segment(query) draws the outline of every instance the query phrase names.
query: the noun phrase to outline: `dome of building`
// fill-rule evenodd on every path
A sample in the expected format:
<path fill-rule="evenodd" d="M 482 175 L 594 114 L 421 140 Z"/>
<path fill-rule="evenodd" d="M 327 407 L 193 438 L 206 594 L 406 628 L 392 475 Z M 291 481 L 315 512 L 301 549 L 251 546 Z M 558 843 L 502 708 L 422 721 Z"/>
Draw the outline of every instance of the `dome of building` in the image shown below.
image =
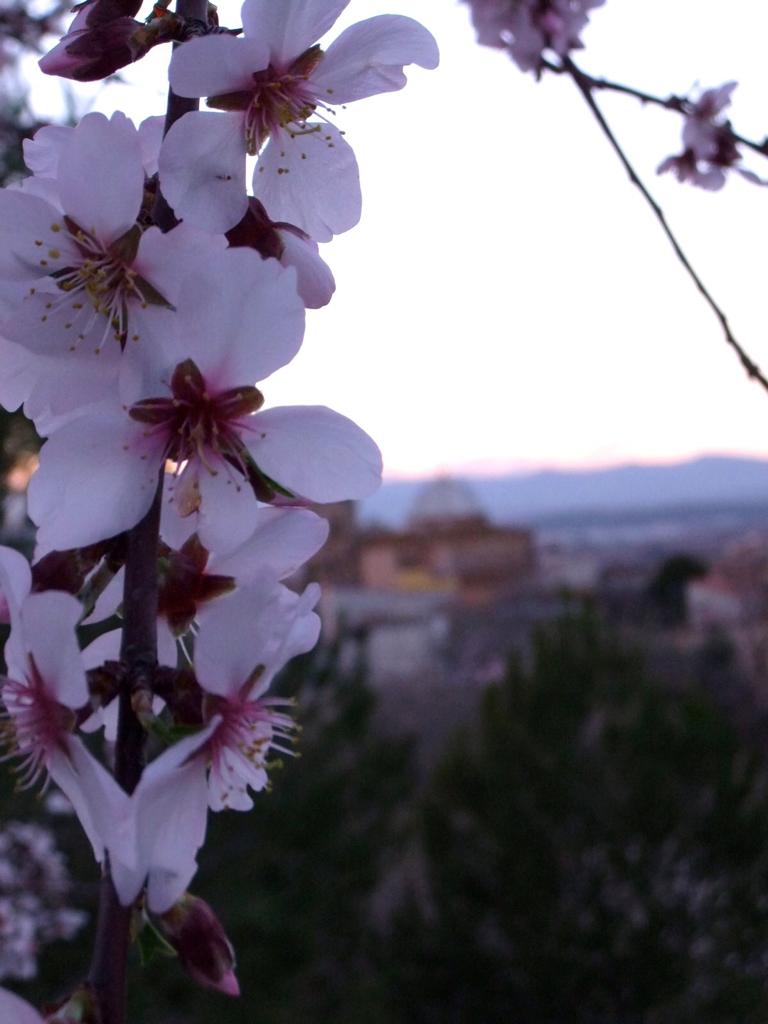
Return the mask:
<path fill-rule="evenodd" d="M 471 488 L 463 482 L 450 477 L 444 476 L 429 482 L 418 492 L 413 502 L 409 516 L 409 525 L 413 527 L 433 523 L 452 523 L 466 521 L 487 521 L 485 511 Z"/>

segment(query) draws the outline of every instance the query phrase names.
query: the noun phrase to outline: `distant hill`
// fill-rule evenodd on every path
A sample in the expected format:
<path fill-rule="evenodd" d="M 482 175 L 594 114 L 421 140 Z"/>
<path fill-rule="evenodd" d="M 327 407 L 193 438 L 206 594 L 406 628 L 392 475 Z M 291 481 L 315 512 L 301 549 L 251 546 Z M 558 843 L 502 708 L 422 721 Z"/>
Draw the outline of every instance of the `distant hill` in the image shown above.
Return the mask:
<path fill-rule="evenodd" d="M 747 506 L 756 512 L 760 506 L 765 507 L 768 524 L 768 460 L 722 456 L 707 456 L 671 465 L 629 465 L 600 470 L 547 471 L 491 477 L 459 477 L 472 490 L 492 520 L 499 522 L 538 523 L 566 518 L 580 518 L 586 513 L 615 517 L 635 513 L 645 514 L 670 508 L 730 508 Z M 362 522 L 400 528 L 406 521 L 414 499 L 427 480 L 388 482 L 372 497 L 361 503 L 360 513 Z"/>

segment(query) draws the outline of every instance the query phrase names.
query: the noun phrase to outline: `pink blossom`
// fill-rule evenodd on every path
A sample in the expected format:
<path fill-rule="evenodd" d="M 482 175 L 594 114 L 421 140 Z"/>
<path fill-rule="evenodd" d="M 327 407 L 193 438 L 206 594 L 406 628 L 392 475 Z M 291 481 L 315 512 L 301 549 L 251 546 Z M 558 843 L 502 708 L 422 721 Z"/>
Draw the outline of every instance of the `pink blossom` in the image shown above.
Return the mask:
<path fill-rule="evenodd" d="M 158 660 L 161 665 L 174 665 L 176 661 L 176 638 L 186 633 L 202 608 L 239 586 L 246 586 L 267 580 L 280 581 L 293 574 L 320 549 L 327 538 L 329 528 L 327 520 L 306 509 L 258 507 L 254 504 L 253 514 L 247 517 L 244 525 L 254 527 L 242 542 L 238 543 L 240 522 L 230 538 L 235 545 L 212 553 L 205 549 L 194 532 L 195 517 L 180 518 L 174 503 L 165 501 L 161 532 L 172 537 L 176 550 L 162 548 L 160 560 L 160 581 L 158 616 Z M 120 570 L 101 594 L 88 621 L 100 622 L 117 612 L 121 604 L 124 584 L 124 570 Z M 82 653 L 89 666 L 118 657 L 119 633 L 105 633 Z M 102 723 L 102 713 L 98 712 L 83 728 L 98 728 Z M 108 736 L 115 733 L 111 715 Z"/>
<path fill-rule="evenodd" d="M 265 258 L 272 257 L 278 259 L 285 266 L 293 266 L 297 273 L 297 290 L 307 308 L 319 308 L 329 303 L 335 290 L 335 282 L 329 267 L 320 257 L 318 246 L 305 232 L 291 224 L 275 222 L 270 219 L 263 205 L 256 199 L 250 196 L 246 213 L 238 224 L 227 232 L 227 239 L 232 247 L 247 246 L 255 249 Z"/>
<path fill-rule="evenodd" d="M 319 586 L 311 583 L 300 596 L 279 584 L 267 584 L 245 587 L 200 611 L 200 630 L 195 644 L 194 666 L 198 682 L 207 693 L 206 715 L 220 720 L 207 741 L 206 753 L 209 760 L 208 801 L 214 811 L 230 808 L 247 811 L 253 804 L 247 789 L 262 790 L 267 782 L 267 755 L 271 748 L 291 753 L 286 747 L 293 725 L 291 720 L 280 708 L 286 701 L 263 697 L 276 673 L 294 656 L 312 649 L 319 637 L 320 621 L 313 609 L 320 596 Z"/>
<path fill-rule="evenodd" d="M 76 712 L 88 704 L 89 696 L 85 674 L 75 634 L 75 627 L 82 613 L 81 604 L 68 594 L 49 591 L 26 597 L 20 605 L 10 602 L 12 629 L 4 652 L 8 673 L 2 683 L 2 700 L 5 710 L 4 729 L 10 755 L 21 759 L 17 769 L 22 787 L 30 787 L 48 774 L 70 800 L 91 843 L 97 860 L 102 860 L 105 844 L 114 822 L 120 820 L 126 811 L 128 797 L 73 733 Z"/>
<path fill-rule="evenodd" d="M 472 13 L 472 20 L 481 44 L 507 49 L 522 71 L 540 71 L 545 51 L 550 50 L 562 57 L 571 51 L 583 47 L 579 36 L 588 23 L 590 9 L 603 5 L 604 0 L 468 0 Z"/>
<path fill-rule="evenodd" d="M 208 239 L 183 224 L 164 236 L 157 228 L 142 229 L 137 222 L 143 202 L 145 177 L 140 137 L 132 123 L 121 114 L 107 120 L 102 114 L 89 114 L 66 136 L 48 139 L 43 159 L 56 178 L 32 178 L 26 182 L 48 183 L 49 201 L 26 190 L 6 189 L 0 192 L 0 279 L 16 287 L 20 299 L 1 328 L 6 342 L 16 346 L 11 352 L 16 392 L 3 398 L 27 398 L 43 422 L 46 412 L 65 413 L 113 394 L 117 373 L 136 374 L 133 364 L 162 349 L 179 283 L 187 272 L 204 263 L 208 253 L 224 247 L 225 239 Z M 20 348 L 32 353 L 26 359 Z"/>
<path fill-rule="evenodd" d="M 123 905 L 131 904 L 146 882 L 149 908 L 162 914 L 181 898 L 196 870 L 196 854 L 204 839 L 207 809 L 247 809 L 253 805 L 247 790 L 261 791 L 267 783 L 267 758 L 271 749 L 286 751 L 292 727 L 291 719 L 279 708 L 287 702 L 263 696 L 274 677 L 290 658 L 311 649 L 318 639 L 320 624 L 313 608 L 319 597 L 319 588 L 312 584 L 299 596 L 277 583 L 265 583 L 229 594 L 202 613 L 195 649 L 194 667 L 198 683 L 206 692 L 204 729 L 172 746 L 149 765 L 131 799 L 132 812 L 121 835 L 110 852 L 114 884 Z"/>
<path fill-rule="evenodd" d="M 657 167 L 657 173 L 673 172 L 681 183 L 687 181 L 697 186 L 711 191 L 718 190 L 725 184 L 727 170 L 734 170 L 747 180 L 757 184 L 768 184 L 751 171 L 738 166 L 741 156 L 727 120 L 720 116 L 730 104 L 732 94 L 737 85 L 734 80 L 717 87 L 703 91 L 700 97 L 692 104 L 684 119 L 682 134 L 683 150 L 680 154 L 668 157 Z"/>
<path fill-rule="evenodd" d="M 327 502 L 370 495 L 380 482 L 381 456 L 373 441 L 349 419 L 323 407 L 287 407 L 259 411 L 264 397 L 251 381 L 263 379 L 291 359 L 302 341 L 304 313 L 291 271 L 246 249 L 229 249 L 210 262 L 206 275 L 186 277 L 164 350 L 158 353 L 159 366 L 143 365 L 143 375 L 124 390 L 124 405 L 106 406 L 58 428 L 42 448 L 40 466 L 29 487 L 29 512 L 39 527 L 39 542 L 44 551 L 82 546 L 114 535 L 138 522 L 152 501 L 159 471 L 169 458 L 177 467 L 169 486 L 181 517 L 197 515 L 197 531 L 208 550 L 224 549 L 256 496 L 267 499 L 281 492 L 301 495 L 314 501 Z"/>
<path fill-rule="evenodd" d="M 243 36 L 213 35 L 188 41 L 173 54 L 169 82 L 176 94 L 193 97 L 209 96 L 208 104 L 224 112 L 190 112 L 172 127 L 163 145 L 159 164 L 163 191 L 179 216 L 208 230 L 228 230 L 247 212 L 244 178 L 246 152 L 259 157 L 253 179 L 253 191 L 276 220 L 294 224 L 316 241 L 324 241 L 358 223 L 361 203 L 357 166 L 353 152 L 331 120 L 338 105 L 405 86 L 404 65 L 414 63 L 429 69 L 438 66 L 438 47 L 429 32 L 410 18 L 383 14 L 347 28 L 325 52 L 317 44 L 347 5 L 348 0 L 284 0 L 279 5 L 267 0 L 246 0 L 242 8 Z"/>

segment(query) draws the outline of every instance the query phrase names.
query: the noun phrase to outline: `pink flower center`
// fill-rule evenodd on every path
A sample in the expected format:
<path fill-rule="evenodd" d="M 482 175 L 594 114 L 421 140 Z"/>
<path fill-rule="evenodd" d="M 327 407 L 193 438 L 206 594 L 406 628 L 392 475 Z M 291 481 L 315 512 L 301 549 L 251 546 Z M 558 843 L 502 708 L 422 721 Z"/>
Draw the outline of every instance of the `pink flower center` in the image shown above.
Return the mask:
<path fill-rule="evenodd" d="M 208 99 L 208 106 L 220 109 L 245 111 L 245 134 L 247 153 L 255 156 L 269 136 L 288 126 L 293 134 L 318 131 L 319 127 L 306 127 L 306 120 L 314 111 L 318 103 L 313 87 L 309 83 L 310 76 L 323 57 L 322 49 L 316 45 L 306 51 L 286 68 L 277 68 L 271 64 L 265 69 L 255 72 L 252 76 L 253 83 L 250 88 Z"/>
<path fill-rule="evenodd" d="M 246 788 L 262 789 L 267 783 L 267 754 L 271 748 L 292 755 L 293 751 L 290 747 L 295 724 L 289 715 L 274 709 L 274 705 L 291 705 L 292 701 L 279 698 L 249 700 L 243 694 L 252 688 L 253 682 L 244 683 L 240 697 L 233 699 L 210 696 L 206 702 L 206 717 L 221 716 L 222 721 L 208 741 L 207 752 L 210 759 L 210 786 L 214 788 L 221 805 L 228 806 L 232 801 L 232 793 L 243 793 Z"/>
<path fill-rule="evenodd" d="M 97 341 L 96 352 L 100 350 L 111 336 L 124 348 L 127 340 L 139 341 L 139 334 L 129 334 L 129 314 L 131 304 L 138 303 L 145 309 L 150 303 L 168 306 L 164 298 L 132 268 L 141 236 L 141 228 L 137 225 L 108 247 L 67 217 L 63 217 L 64 224 L 80 255 L 70 266 L 53 272 L 51 276 L 64 294 L 60 298 L 48 297 L 41 320 L 45 322 L 51 316 L 65 311 L 68 315 L 63 325 L 64 329 L 72 332 L 69 348 L 74 352 L 90 332 L 97 321 L 103 318 L 103 331 Z"/>
<path fill-rule="evenodd" d="M 191 460 L 199 460 L 214 476 L 217 470 L 213 462 L 220 458 L 239 470 L 243 476 L 250 478 L 250 457 L 240 435 L 243 418 L 252 414 L 262 406 L 264 399 L 260 391 L 254 386 L 244 386 L 212 394 L 208 391 L 204 377 L 192 359 L 188 359 L 176 366 L 170 384 L 171 396 L 152 398 L 138 402 L 130 408 L 129 414 L 134 420 L 150 425 L 149 435 L 159 432 L 167 438 L 163 456 L 181 465 Z"/>
<path fill-rule="evenodd" d="M 9 752 L 6 757 L 22 756 L 22 760 L 17 767 L 20 788 L 30 788 L 45 770 L 50 752 L 62 745 L 63 736 L 71 732 L 74 725 L 74 716 L 72 711 L 57 702 L 49 693 L 31 655 L 29 655 L 29 665 L 27 677 L 21 682 L 7 678 L 2 685 L 2 700 L 5 708 L 0 729 Z"/>

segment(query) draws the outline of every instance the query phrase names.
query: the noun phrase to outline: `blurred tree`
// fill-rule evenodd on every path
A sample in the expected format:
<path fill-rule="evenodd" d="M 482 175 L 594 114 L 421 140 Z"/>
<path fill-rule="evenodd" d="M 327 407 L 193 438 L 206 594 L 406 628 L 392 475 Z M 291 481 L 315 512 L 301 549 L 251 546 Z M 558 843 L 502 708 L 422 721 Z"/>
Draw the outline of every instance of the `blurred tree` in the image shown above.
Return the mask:
<path fill-rule="evenodd" d="M 458 737 L 435 776 L 422 811 L 427 889 L 400 917 L 387 953 L 392 1020 L 422 1024 L 516 1024 L 675 1024 L 693 1019 L 702 1024 L 760 1024 L 768 1018 L 768 776 L 765 765 L 704 695 L 660 690 L 645 678 L 640 661 L 617 650 L 593 619 L 566 620 L 538 637 L 531 671 L 513 667 L 504 683 L 488 689 L 476 728 Z"/>
<path fill-rule="evenodd" d="M 707 572 L 708 566 L 696 557 L 686 554 L 677 554 L 666 559 L 661 565 L 650 583 L 648 590 L 648 597 L 657 615 L 660 624 L 668 626 L 683 625 L 686 617 L 686 587 L 691 580 L 703 577 Z"/>

